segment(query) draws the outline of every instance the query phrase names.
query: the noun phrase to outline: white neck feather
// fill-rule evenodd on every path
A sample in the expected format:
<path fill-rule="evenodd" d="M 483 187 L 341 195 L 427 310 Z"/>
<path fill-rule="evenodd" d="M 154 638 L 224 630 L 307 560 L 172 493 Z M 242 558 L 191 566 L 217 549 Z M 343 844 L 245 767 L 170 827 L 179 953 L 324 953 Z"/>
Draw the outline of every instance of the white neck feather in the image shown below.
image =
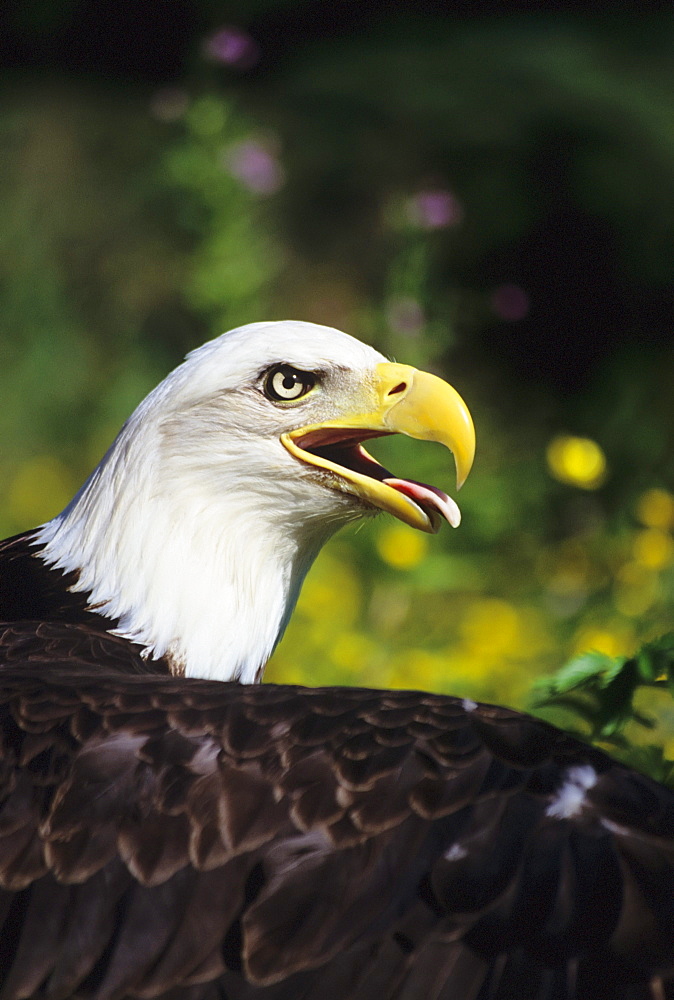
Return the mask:
<path fill-rule="evenodd" d="M 228 497 L 206 503 L 197 495 L 169 498 L 153 491 L 153 479 L 134 463 L 119 469 L 120 442 L 103 466 L 99 467 L 69 508 L 41 529 L 37 542 L 46 542 L 41 558 L 63 571 L 78 570 L 79 577 L 74 589 L 89 594 L 89 606 L 105 616 L 119 621 L 114 632 L 142 645 L 151 659 L 167 656 L 175 673 L 224 680 L 258 681 L 267 660 L 281 636 L 294 607 L 304 577 L 329 532 L 293 532 L 289 523 L 260 524 L 260 511 Z"/>
<path fill-rule="evenodd" d="M 343 524 L 354 516 L 353 504 L 334 491 L 311 487 L 310 495 L 302 477 L 281 464 L 279 453 L 284 452 L 276 434 L 259 432 L 252 450 L 250 426 L 239 426 L 250 406 L 229 407 L 223 418 L 222 391 L 200 383 L 198 396 L 195 392 L 191 358 L 148 396 L 127 422 L 104 459 L 68 507 L 40 529 L 36 543 L 45 545 L 40 555 L 50 566 L 79 573 L 75 590 L 88 594 L 89 607 L 119 622 L 116 632 L 142 645 L 149 658 L 167 657 L 176 673 L 250 683 L 259 680 L 264 664 L 281 636 L 295 604 L 303 578 L 322 545 Z"/>

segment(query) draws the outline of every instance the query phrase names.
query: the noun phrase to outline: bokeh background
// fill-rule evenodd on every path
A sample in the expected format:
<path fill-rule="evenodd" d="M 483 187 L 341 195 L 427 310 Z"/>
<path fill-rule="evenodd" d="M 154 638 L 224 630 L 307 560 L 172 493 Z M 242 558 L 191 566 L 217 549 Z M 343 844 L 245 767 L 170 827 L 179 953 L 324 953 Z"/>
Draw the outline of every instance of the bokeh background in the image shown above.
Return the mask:
<path fill-rule="evenodd" d="M 93 467 L 134 405 L 192 347 L 234 325 L 265 318 L 300 318 L 342 327 L 399 360 L 443 373 L 469 401 L 480 434 L 476 468 L 459 498 L 464 519 L 460 529 L 429 538 L 384 517 L 335 539 L 311 573 L 292 624 L 269 669 L 269 680 L 421 687 L 526 707 L 533 683 L 581 649 L 628 655 L 642 642 L 672 628 L 674 604 L 674 14 L 627 2 L 599 14 L 596 5 L 471 4 L 469 9 L 431 0 L 296 2 L 289 0 L 194 0 L 106 5 L 93 0 L 7 1 L 0 15 L 3 66 L 0 84 L 0 525 L 3 536 L 34 526 L 58 512 Z M 403 440 L 375 443 L 373 450 L 400 473 L 451 489 L 454 472 L 437 448 Z M 665 741 L 674 725 L 668 706 L 657 708 Z"/>

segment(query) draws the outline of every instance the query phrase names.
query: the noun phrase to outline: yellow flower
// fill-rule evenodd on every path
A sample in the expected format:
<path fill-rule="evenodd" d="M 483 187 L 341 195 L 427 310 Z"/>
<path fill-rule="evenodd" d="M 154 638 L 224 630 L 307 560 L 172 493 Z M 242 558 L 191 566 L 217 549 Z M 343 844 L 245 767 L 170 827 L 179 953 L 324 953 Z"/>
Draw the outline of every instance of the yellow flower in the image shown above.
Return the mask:
<path fill-rule="evenodd" d="M 648 610 L 658 599 L 660 592 L 658 576 L 651 570 L 636 562 L 629 562 L 622 566 L 618 573 L 613 599 L 616 610 L 629 617 L 638 617 Z"/>
<path fill-rule="evenodd" d="M 574 637 L 572 652 L 576 654 L 588 651 L 595 651 L 614 657 L 631 653 L 634 646 L 634 634 L 630 628 L 604 628 L 588 625 L 581 627 Z"/>
<path fill-rule="evenodd" d="M 639 532 L 636 536 L 633 543 L 633 555 L 636 562 L 640 565 L 649 569 L 659 570 L 670 564 L 674 559 L 674 542 L 670 535 L 659 529 L 652 527 Z"/>
<path fill-rule="evenodd" d="M 591 439 L 564 435 L 556 436 L 549 444 L 546 453 L 549 471 L 558 481 L 589 490 L 597 489 L 605 481 L 607 470 L 607 462 L 603 451 L 599 445 Z"/>
<path fill-rule="evenodd" d="M 636 516 L 644 525 L 650 528 L 668 529 L 674 525 L 674 497 L 664 489 L 652 488 L 641 495 L 637 503 Z"/>
<path fill-rule="evenodd" d="M 473 654 L 491 657 L 513 655 L 517 656 L 526 639 L 522 632 L 519 612 L 514 606 L 500 599 L 494 598 L 487 598 L 475 602 L 469 607 L 460 628 L 465 645 Z"/>
<path fill-rule="evenodd" d="M 333 662 L 343 670 L 358 672 L 364 670 L 372 660 L 376 658 L 378 651 L 378 645 L 367 637 L 357 632 L 347 631 L 338 635 L 330 647 L 330 655 Z"/>
<path fill-rule="evenodd" d="M 379 535 L 376 542 L 378 552 L 383 561 L 397 569 L 410 569 L 418 565 L 425 558 L 428 548 L 428 542 L 425 535 L 403 524 L 392 524 L 386 526 Z"/>

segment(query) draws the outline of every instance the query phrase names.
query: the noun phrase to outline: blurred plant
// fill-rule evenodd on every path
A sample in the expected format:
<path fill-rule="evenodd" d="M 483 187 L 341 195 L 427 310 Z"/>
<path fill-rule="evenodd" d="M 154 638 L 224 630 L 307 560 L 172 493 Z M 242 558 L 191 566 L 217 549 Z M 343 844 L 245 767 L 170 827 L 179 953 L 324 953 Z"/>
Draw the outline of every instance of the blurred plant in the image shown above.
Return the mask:
<path fill-rule="evenodd" d="M 463 211 L 460 204 L 454 195 L 448 190 L 437 189 L 421 191 L 409 200 L 407 207 L 407 213 L 411 222 L 421 228 L 430 230 L 446 228 L 458 224 L 463 216 Z"/>
<path fill-rule="evenodd" d="M 189 268 L 183 288 L 186 301 L 202 317 L 207 317 L 209 331 L 214 335 L 234 326 L 260 318 L 264 313 L 264 293 L 279 264 L 279 249 L 269 234 L 258 199 L 258 195 L 267 195 L 281 187 L 283 177 L 282 167 L 269 148 L 250 136 L 250 126 L 239 119 L 228 102 L 217 94 L 204 94 L 192 100 L 186 112 L 183 127 L 164 155 L 164 176 L 158 179 L 161 186 L 174 189 L 181 227 L 191 238 Z"/>
<path fill-rule="evenodd" d="M 284 172 L 273 149 L 267 144 L 252 139 L 231 145 L 225 152 L 222 162 L 232 175 L 239 180 L 251 191 L 263 195 L 273 194 L 282 187 L 284 180 Z"/>
<path fill-rule="evenodd" d="M 256 64 L 260 56 L 259 46 L 251 36 L 241 28 L 234 26 L 227 26 L 221 28 L 205 40 L 203 50 L 206 57 L 232 68 L 240 70 L 247 70 Z"/>
<path fill-rule="evenodd" d="M 278 268 L 279 252 L 262 219 L 260 153 L 252 182 L 226 166 L 230 150 L 256 150 L 250 124 L 221 95 L 192 96 L 186 89 L 174 87 L 157 90 L 150 102 L 127 105 L 63 86 L 17 88 L 10 103 L 0 106 L 0 124 L 9 154 L 0 159 L 3 209 L 0 224 L 3 330 L 0 342 L 0 534 L 5 535 L 43 521 L 60 510 L 102 454 L 134 405 L 191 347 L 226 328 L 266 316 L 265 295 Z M 280 165 L 267 161 L 266 188 L 272 169 L 280 176 Z"/>
<path fill-rule="evenodd" d="M 652 43 L 633 53 L 625 26 L 606 32 L 587 21 L 382 19 L 381 27 L 320 43 L 270 70 L 253 29 L 225 26 L 211 32 L 201 46 L 201 68 L 151 93 L 19 84 L 0 107 L 4 145 L 0 160 L 3 333 L 0 343 L 0 526 L 5 534 L 55 514 L 90 469 L 132 407 L 191 347 L 229 327 L 270 316 L 293 316 L 341 325 L 400 361 L 436 370 L 458 386 L 474 412 L 478 429 L 477 464 L 461 496 L 463 524 L 432 539 L 383 518 L 335 540 L 310 573 L 290 627 L 268 670 L 273 681 L 422 686 L 486 700 L 525 705 L 532 681 L 589 647 L 601 656 L 582 698 L 622 690 L 637 645 L 671 629 L 674 606 L 674 404 L 671 389 L 672 352 L 653 348 L 657 331 L 668 328 L 674 180 L 671 33 L 641 29 Z M 450 489 L 447 456 L 416 441 L 387 439 L 373 443 L 379 458 L 400 473 Z M 639 682 L 633 690 L 635 712 L 656 717 L 666 760 L 674 717 L 665 705 L 649 706 L 662 685 Z M 233 80 L 251 109 L 245 117 L 232 99 Z M 556 383 L 550 372 L 575 360 L 566 382 Z M 607 681 L 614 657 L 622 658 L 621 680 Z M 615 349 L 616 330 L 634 348 Z M 592 321 L 604 318 L 604 341 Z"/>
<path fill-rule="evenodd" d="M 612 657 L 597 651 L 586 652 L 572 659 L 551 677 L 538 681 L 533 690 L 533 703 L 537 710 L 563 710 L 572 717 L 564 719 L 566 729 L 573 728 L 578 736 L 609 748 L 625 762 L 649 773 L 658 780 L 674 783 L 674 761 L 665 755 L 674 751 L 674 744 L 670 738 L 667 745 L 644 741 L 643 730 L 653 731 L 657 720 L 635 704 L 642 691 L 662 691 L 674 696 L 674 632 L 643 645 L 634 656 Z"/>
<path fill-rule="evenodd" d="M 502 427 L 474 372 L 459 386 L 473 408 L 478 430 L 478 459 L 462 496 L 463 523 L 457 532 L 445 531 L 431 541 L 385 519 L 357 534 L 347 534 L 310 576 L 287 636 L 270 664 L 269 678 L 276 681 L 289 677 L 309 683 L 331 682 L 420 687 L 524 706 L 534 676 L 545 675 L 567 657 L 593 647 L 604 657 L 629 656 L 638 643 L 670 627 L 674 602 L 674 497 L 659 485 L 632 494 L 632 510 L 611 509 L 611 489 L 616 483 L 612 459 L 618 429 L 601 431 L 615 415 L 607 408 L 594 425 L 608 443 L 550 428 L 549 421 Z M 458 238 L 453 228 L 424 226 L 408 209 L 410 198 L 392 196 L 386 216 L 392 251 L 381 306 L 363 316 L 361 324 L 386 352 L 407 362 L 446 371 L 451 365 L 452 326 L 459 320 L 447 289 L 437 289 L 433 277 L 442 241 Z M 391 439 L 373 443 L 385 466 L 442 486 L 446 480 L 445 458 L 431 448 L 426 452 L 417 442 Z M 527 311 L 526 294 L 516 286 L 504 286 L 502 301 L 485 289 L 483 315 L 493 308 L 510 309 L 513 323 Z M 332 595 L 327 603 L 316 603 L 315 580 Z M 663 740 L 670 721 L 660 713 Z M 342 605 L 348 595 L 349 611 L 345 619 Z M 535 408 L 523 417 L 531 421 Z"/>

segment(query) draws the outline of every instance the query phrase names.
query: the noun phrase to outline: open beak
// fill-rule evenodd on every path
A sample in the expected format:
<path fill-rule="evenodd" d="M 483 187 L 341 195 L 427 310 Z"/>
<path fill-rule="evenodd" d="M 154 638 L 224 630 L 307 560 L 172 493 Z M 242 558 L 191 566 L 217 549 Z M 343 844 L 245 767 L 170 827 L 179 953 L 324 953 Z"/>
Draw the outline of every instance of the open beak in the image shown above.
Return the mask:
<path fill-rule="evenodd" d="M 346 414 L 336 419 L 295 429 L 281 435 L 281 441 L 290 453 L 302 462 L 330 472 L 337 477 L 341 488 L 390 513 L 411 526 L 430 533 L 437 532 L 443 518 L 456 527 L 460 521 L 460 512 L 455 502 L 443 492 L 429 485 L 396 478 L 379 464 L 362 446 L 362 440 L 397 433 L 423 440 L 437 441 L 451 450 L 455 459 L 458 489 L 463 484 L 472 466 L 475 449 L 475 431 L 467 406 L 453 387 L 434 375 L 398 363 L 382 363 L 375 366 L 372 407 L 369 412 Z"/>

